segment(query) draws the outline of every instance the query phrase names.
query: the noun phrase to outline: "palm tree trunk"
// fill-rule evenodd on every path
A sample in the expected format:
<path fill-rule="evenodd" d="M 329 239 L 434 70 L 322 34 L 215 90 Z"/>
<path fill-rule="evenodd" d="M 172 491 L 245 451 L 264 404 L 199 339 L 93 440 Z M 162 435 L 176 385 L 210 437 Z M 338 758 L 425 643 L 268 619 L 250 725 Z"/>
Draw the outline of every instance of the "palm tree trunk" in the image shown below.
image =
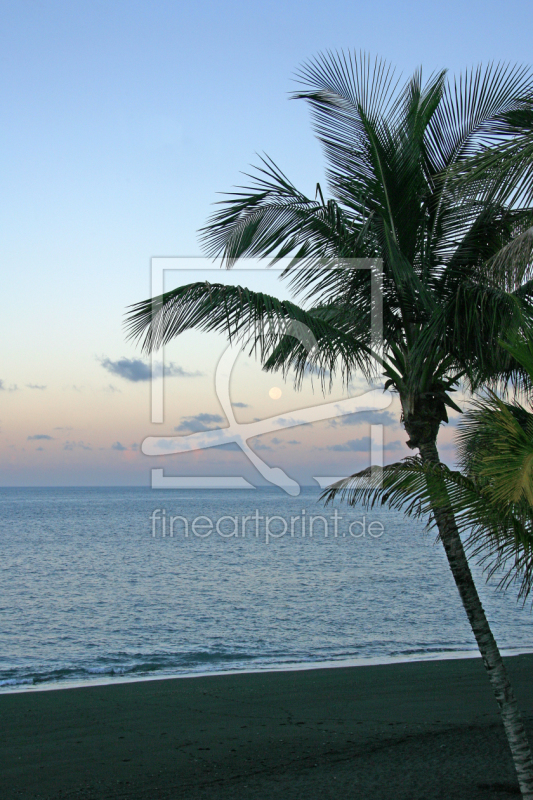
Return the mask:
<path fill-rule="evenodd" d="M 441 504 L 436 504 L 433 511 L 439 532 L 448 560 L 450 568 L 475 637 L 497 701 L 499 706 L 523 798 L 533 800 L 533 762 L 529 744 L 515 697 L 500 653 L 487 619 L 474 582 L 452 510 L 443 508 Z M 437 465 L 440 461 L 435 441 L 426 441 L 418 444 L 423 462 Z"/>

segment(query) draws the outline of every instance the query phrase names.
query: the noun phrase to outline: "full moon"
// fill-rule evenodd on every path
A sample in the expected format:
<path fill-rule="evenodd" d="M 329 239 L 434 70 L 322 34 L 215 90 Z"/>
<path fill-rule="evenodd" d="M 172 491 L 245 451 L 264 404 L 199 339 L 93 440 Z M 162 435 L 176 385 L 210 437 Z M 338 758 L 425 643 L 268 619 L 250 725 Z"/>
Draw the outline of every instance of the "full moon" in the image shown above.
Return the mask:
<path fill-rule="evenodd" d="M 269 395 L 271 399 L 276 400 L 280 398 L 282 394 L 281 390 L 277 387 L 272 387 L 269 391 Z"/>

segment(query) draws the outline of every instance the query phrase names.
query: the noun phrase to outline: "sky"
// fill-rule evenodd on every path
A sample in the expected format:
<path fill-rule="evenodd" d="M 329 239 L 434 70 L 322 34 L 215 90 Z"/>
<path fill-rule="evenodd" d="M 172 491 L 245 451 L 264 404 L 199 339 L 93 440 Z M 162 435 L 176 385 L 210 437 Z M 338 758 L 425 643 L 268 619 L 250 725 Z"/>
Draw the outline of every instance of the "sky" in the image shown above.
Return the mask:
<path fill-rule="evenodd" d="M 426 75 L 445 66 L 453 73 L 479 62 L 500 61 L 530 63 L 532 10 L 529 2 L 490 3 L 352 2 L 216 2 L 175 3 L 21 0 L 1 3 L 0 57 L 4 124 L 0 130 L 2 161 L 0 207 L 3 305 L 0 320 L 0 485 L 149 485 L 154 466 L 171 475 L 239 475 L 255 485 L 265 480 L 235 444 L 177 455 L 147 456 L 140 451 L 145 437 L 181 435 L 228 424 L 215 389 L 214 369 L 227 344 L 219 335 L 190 332 L 171 343 L 165 354 L 165 422 L 151 423 L 151 388 L 146 361 L 135 344 L 126 341 L 123 323 L 126 307 L 150 295 L 150 260 L 156 256 L 202 256 L 197 234 L 223 192 L 230 191 L 265 151 L 305 193 L 312 194 L 318 180 L 324 184 L 324 161 L 303 102 L 289 100 L 300 64 L 326 50 L 362 50 L 390 61 L 405 77 L 421 64 Z M 262 435 L 249 443 L 258 456 L 302 483 L 313 484 L 313 475 L 346 475 L 369 464 L 370 420 L 354 415 Z M 239 423 L 276 416 L 297 418 L 299 409 L 346 397 L 339 384 L 327 398 L 308 380 L 300 394 L 279 376 L 263 374 L 255 360 L 243 356 L 235 363 L 230 392 Z M 395 399 L 383 416 L 386 462 L 408 455 Z M 288 296 L 273 274 L 242 271 L 237 282 Z M 453 425 L 441 433 L 441 454 L 453 462 Z M 214 272 L 214 263 L 201 279 L 235 281 L 235 274 Z M 185 274 L 167 276 L 176 286 Z M 366 390 L 360 381 L 352 391 Z"/>

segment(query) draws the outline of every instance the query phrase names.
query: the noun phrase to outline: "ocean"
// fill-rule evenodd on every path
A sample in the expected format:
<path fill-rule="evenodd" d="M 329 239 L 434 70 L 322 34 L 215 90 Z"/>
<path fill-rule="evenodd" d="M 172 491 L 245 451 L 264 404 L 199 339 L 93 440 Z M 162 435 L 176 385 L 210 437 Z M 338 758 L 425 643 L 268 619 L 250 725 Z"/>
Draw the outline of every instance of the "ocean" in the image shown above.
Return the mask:
<path fill-rule="evenodd" d="M 316 664 L 437 658 L 476 653 L 476 647 L 441 547 L 423 523 L 387 510 L 323 506 L 317 489 L 305 487 L 297 498 L 275 489 L 240 490 L 153 490 L 145 488 L 70 488 L 0 488 L 2 560 L 0 574 L 0 691 L 67 686 L 73 682 L 110 681 L 227 671 L 303 667 Z M 476 582 L 500 648 L 512 652 L 533 652 L 533 621 L 529 605 L 522 607 L 512 589 L 503 594 L 475 567 Z"/>

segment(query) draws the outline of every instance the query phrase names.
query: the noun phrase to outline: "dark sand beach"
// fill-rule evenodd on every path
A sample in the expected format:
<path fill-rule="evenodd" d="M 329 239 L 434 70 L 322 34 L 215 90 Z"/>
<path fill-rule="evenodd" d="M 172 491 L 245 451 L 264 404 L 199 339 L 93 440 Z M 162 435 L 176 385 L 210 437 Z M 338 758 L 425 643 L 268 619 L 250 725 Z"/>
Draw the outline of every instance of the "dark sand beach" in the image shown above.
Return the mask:
<path fill-rule="evenodd" d="M 518 795 L 517 783 L 494 700 L 480 658 L 432 662 L 163 680 L 0 695 L 2 768 L 0 772 L 0 798 L 147 798 L 185 798 L 192 800 L 207 798 L 307 798 L 367 798 L 405 800 L 508 798 Z M 533 733 L 533 655 L 523 655 L 506 659 L 531 737 Z"/>

